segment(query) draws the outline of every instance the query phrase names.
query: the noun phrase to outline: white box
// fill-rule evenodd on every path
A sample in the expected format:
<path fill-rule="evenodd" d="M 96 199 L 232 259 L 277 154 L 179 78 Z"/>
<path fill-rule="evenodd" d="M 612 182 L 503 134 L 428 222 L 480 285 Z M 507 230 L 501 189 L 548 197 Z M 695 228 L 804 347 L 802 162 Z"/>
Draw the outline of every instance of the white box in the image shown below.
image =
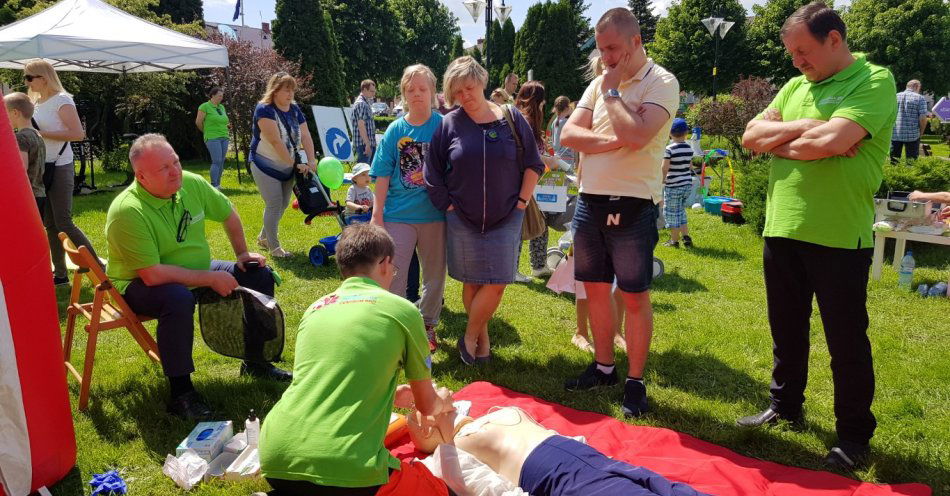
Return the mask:
<path fill-rule="evenodd" d="M 535 189 L 534 196 L 539 208 L 543 212 L 562 213 L 566 211 L 566 207 L 568 196 L 568 186 L 567 173 L 560 171 L 549 171 L 543 175 Z"/>
<path fill-rule="evenodd" d="M 192 430 L 188 437 L 181 442 L 176 450 L 176 456 L 181 456 L 185 450 L 190 449 L 194 450 L 200 457 L 210 463 L 221 453 L 224 446 L 233 436 L 233 425 L 231 421 L 218 421 L 214 422 L 201 422 Z"/>

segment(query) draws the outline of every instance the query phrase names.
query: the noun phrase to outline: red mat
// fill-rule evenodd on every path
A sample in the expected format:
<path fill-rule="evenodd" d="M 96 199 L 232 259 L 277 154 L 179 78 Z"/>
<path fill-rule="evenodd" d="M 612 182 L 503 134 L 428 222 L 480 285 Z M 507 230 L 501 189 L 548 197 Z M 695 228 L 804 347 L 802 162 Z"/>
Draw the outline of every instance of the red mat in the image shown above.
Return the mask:
<path fill-rule="evenodd" d="M 675 481 L 685 482 L 702 492 L 722 496 L 736 495 L 801 496 L 931 496 L 931 489 L 923 484 L 877 485 L 855 481 L 835 474 L 786 466 L 739 455 L 725 448 L 667 429 L 630 425 L 600 414 L 576 410 L 484 382 L 475 382 L 456 393 L 455 399 L 472 401 L 471 415 L 477 418 L 493 406 L 517 406 L 528 412 L 543 425 L 567 436 L 584 435 L 591 446 L 614 458 L 651 469 Z M 391 452 L 401 458 L 419 457 L 407 435 Z"/>

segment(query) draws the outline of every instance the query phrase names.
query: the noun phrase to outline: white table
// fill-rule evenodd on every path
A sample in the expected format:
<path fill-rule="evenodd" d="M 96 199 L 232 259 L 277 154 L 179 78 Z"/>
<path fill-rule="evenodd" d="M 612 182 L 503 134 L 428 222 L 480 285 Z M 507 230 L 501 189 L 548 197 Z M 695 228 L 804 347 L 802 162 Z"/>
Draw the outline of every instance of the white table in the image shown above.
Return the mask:
<path fill-rule="evenodd" d="M 907 240 L 945 245 L 950 246 L 950 237 L 924 234 L 918 234 L 906 231 L 891 231 L 889 232 L 875 232 L 875 239 L 872 263 L 872 280 L 880 280 L 882 269 L 884 254 L 885 242 L 886 238 L 892 238 L 896 240 L 896 244 L 893 261 L 893 268 L 899 271 L 901 260 L 905 253 L 906 245 Z"/>

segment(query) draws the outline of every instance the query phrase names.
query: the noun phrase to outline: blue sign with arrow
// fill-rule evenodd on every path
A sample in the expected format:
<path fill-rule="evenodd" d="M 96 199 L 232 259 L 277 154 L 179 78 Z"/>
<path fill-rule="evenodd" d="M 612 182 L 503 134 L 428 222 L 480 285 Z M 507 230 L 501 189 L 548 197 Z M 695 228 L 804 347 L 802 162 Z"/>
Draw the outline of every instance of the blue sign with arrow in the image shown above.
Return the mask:
<path fill-rule="evenodd" d="M 950 122 L 950 101 L 946 97 L 942 97 L 936 104 L 932 109 L 933 113 L 937 115 L 943 122 Z"/>
<path fill-rule="evenodd" d="M 340 160 L 348 160 L 351 155 L 352 148 L 350 140 L 345 131 L 335 127 L 330 127 L 325 134 L 325 142 L 328 148 L 327 152 Z"/>

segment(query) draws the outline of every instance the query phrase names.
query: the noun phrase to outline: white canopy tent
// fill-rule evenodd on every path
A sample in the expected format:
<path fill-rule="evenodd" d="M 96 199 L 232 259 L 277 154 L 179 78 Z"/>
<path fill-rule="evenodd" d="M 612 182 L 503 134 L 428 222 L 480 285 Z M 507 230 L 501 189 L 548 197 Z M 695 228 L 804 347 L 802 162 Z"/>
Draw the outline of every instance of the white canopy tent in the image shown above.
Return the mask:
<path fill-rule="evenodd" d="M 0 67 L 19 69 L 30 59 L 43 58 L 60 71 L 77 71 L 122 73 L 182 70 L 228 66 L 228 57 L 226 48 L 151 23 L 98 0 L 62 0 L 45 10 L 0 29 Z"/>

